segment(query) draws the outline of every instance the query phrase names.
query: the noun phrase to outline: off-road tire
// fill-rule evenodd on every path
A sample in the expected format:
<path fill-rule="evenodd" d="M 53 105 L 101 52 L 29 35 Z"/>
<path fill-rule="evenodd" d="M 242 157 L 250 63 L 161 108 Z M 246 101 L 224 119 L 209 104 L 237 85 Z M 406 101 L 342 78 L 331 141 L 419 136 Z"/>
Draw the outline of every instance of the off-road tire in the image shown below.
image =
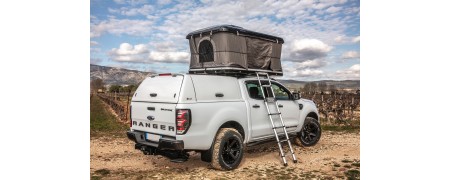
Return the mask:
<path fill-rule="evenodd" d="M 219 130 L 216 136 L 214 143 L 212 147 L 212 159 L 211 163 L 212 167 L 218 170 L 230 170 L 234 169 L 238 167 L 243 157 L 244 151 L 244 146 L 241 134 L 235 129 L 231 128 L 223 128 Z M 233 160 L 231 153 L 235 158 Z M 229 146 L 231 143 L 231 148 L 228 148 Z"/>
<path fill-rule="evenodd" d="M 312 117 L 307 117 L 301 130 L 297 135 L 297 136 L 294 140 L 294 142 L 295 144 L 300 146 L 307 147 L 313 146 L 317 144 L 321 137 L 321 128 L 319 123 L 318 120 Z M 305 132 L 312 131 L 313 131 L 315 132 L 309 132 L 314 134 L 314 138 L 310 138 L 313 136 L 311 135 L 308 137 L 305 136 Z M 305 129 L 308 128 L 310 129 Z"/>

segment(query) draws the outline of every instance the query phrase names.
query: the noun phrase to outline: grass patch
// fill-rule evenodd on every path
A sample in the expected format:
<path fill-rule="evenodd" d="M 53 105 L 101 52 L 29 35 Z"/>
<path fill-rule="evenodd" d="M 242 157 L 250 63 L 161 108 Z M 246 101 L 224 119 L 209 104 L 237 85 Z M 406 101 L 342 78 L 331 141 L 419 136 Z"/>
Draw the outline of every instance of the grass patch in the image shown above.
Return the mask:
<path fill-rule="evenodd" d="M 356 163 L 352 163 L 351 165 L 356 167 L 360 167 L 360 163 L 358 162 L 354 162 Z"/>
<path fill-rule="evenodd" d="M 349 170 L 345 172 L 345 174 L 348 180 L 359 180 L 360 178 L 360 171 L 358 170 Z"/>
<path fill-rule="evenodd" d="M 91 180 L 101 180 L 101 177 L 99 176 L 91 176 Z"/>
<path fill-rule="evenodd" d="M 322 130 L 329 131 L 347 132 L 358 132 L 360 131 L 360 127 L 359 125 L 357 126 L 344 126 L 328 125 L 321 125 Z"/>
<path fill-rule="evenodd" d="M 341 162 L 345 163 L 349 163 L 353 161 L 346 159 L 342 160 Z"/>
<path fill-rule="evenodd" d="M 107 105 L 102 102 L 97 96 L 93 96 L 91 99 L 90 106 L 90 132 L 91 136 L 102 135 L 100 134 L 111 133 L 124 134 L 124 133 L 128 128 L 128 126 L 124 124 L 119 123 L 116 117 L 107 109 Z"/>
<path fill-rule="evenodd" d="M 98 170 L 97 170 L 94 172 L 103 176 L 110 174 L 110 170 L 106 169 L 100 169 Z"/>

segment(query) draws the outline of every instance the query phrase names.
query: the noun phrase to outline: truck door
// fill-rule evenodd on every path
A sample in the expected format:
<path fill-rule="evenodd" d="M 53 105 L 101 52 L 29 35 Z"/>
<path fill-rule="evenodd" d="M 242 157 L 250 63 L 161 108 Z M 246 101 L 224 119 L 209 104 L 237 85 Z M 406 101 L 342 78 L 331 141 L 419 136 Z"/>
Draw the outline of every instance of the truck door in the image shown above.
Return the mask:
<path fill-rule="evenodd" d="M 246 81 L 246 87 L 248 94 L 248 105 L 250 109 L 251 131 L 251 139 L 253 140 L 267 137 L 274 136 L 271 123 L 268 114 L 263 98 L 261 90 L 257 81 Z M 280 85 L 276 83 L 272 83 L 272 87 L 274 90 L 277 100 L 279 104 L 279 108 L 288 131 L 296 130 L 295 129 L 299 121 L 299 117 L 300 113 L 298 104 L 294 103 L 296 102 L 292 100 L 292 97 L 287 89 Z M 275 126 L 281 126 L 279 116 L 272 116 Z M 274 103 L 268 103 L 271 114 L 277 111 Z M 272 97 L 270 90 L 269 95 L 265 92 L 266 98 L 267 96 Z M 278 129 L 279 133 L 282 133 L 282 129 Z"/>
<path fill-rule="evenodd" d="M 288 132 L 291 131 L 295 130 L 297 126 L 299 123 L 300 113 L 299 106 L 297 102 L 293 100 L 293 97 L 289 90 L 283 86 L 275 82 L 276 83 L 272 83 L 272 89 L 274 90 L 275 96 L 278 102 L 278 106 L 281 113 Z"/>

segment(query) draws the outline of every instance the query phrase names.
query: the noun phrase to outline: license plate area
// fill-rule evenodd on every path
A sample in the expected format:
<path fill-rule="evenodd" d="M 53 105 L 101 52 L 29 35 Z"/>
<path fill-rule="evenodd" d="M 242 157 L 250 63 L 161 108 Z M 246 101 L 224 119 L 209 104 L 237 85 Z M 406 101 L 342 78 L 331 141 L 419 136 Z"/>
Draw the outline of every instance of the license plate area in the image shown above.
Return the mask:
<path fill-rule="evenodd" d="M 154 134 L 148 133 L 146 133 L 146 140 L 152 141 L 155 142 L 159 142 L 159 140 L 161 137 L 161 135 Z"/>

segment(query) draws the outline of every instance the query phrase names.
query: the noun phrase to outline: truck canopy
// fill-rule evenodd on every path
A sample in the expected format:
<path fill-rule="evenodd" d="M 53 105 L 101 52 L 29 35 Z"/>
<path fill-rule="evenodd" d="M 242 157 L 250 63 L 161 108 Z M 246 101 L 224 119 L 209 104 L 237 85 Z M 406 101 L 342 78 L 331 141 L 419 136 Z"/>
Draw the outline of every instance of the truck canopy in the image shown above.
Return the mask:
<path fill-rule="evenodd" d="M 174 76 L 168 75 L 166 76 L 155 76 L 147 78 L 140 84 L 133 98 L 133 101 L 157 102 L 173 103 L 177 103 L 180 95 L 180 88 L 183 82 L 184 76 L 180 75 Z"/>

